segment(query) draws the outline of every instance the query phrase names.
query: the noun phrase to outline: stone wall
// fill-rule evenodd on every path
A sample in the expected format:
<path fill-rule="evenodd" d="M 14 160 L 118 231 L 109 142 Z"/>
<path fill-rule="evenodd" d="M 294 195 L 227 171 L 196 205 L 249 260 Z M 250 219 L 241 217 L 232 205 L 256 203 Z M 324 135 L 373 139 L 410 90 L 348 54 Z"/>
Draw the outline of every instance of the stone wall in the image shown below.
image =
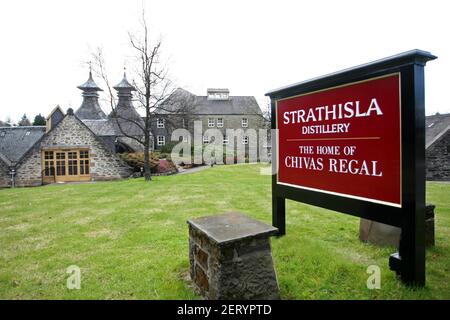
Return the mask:
<path fill-rule="evenodd" d="M 20 163 L 16 168 L 15 185 L 18 187 L 33 186 L 37 186 L 42 184 L 42 174 L 41 155 L 39 146 L 38 142 L 25 156 Z"/>
<path fill-rule="evenodd" d="M 426 180 L 445 181 L 450 181 L 450 131 L 447 131 L 443 136 L 426 150 Z"/>
<path fill-rule="evenodd" d="M 41 142 L 41 149 L 51 148 L 68 147 L 75 148 L 80 147 L 88 147 L 90 152 L 91 168 L 91 176 L 93 181 L 100 180 L 111 180 L 129 177 L 132 173 L 132 169 L 116 155 L 107 148 L 103 143 L 100 138 L 96 137 L 80 120 L 73 115 L 68 114 L 55 129 L 48 134 Z"/>

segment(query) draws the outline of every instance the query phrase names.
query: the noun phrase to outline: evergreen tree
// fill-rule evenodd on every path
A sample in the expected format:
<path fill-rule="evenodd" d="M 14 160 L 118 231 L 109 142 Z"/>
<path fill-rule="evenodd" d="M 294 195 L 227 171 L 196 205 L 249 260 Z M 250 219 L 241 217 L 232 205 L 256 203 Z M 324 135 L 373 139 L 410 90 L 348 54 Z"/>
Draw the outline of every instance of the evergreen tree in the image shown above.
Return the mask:
<path fill-rule="evenodd" d="M 32 125 L 35 126 L 42 126 L 46 125 L 46 120 L 39 112 L 39 114 L 35 116 L 34 120 Z"/>

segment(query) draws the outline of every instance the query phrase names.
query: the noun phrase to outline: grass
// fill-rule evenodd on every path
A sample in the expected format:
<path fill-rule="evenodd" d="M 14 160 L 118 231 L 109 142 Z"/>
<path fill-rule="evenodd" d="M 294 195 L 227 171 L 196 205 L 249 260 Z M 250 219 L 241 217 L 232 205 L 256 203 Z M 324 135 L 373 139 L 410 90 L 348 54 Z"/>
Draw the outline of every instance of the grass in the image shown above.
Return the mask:
<path fill-rule="evenodd" d="M 270 224 L 271 219 L 271 191 L 270 176 L 259 175 L 259 165 L 237 165 L 233 166 L 218 166 L 194 174 L 157 177 L 149 184 L 140 179 L 85 184 L 55 185 L 41 187 L 0 190 L 0 299 L 198 299 L 188 280 L 188 237 L 186 219 L 230 211 L 240 211 Z M 359 219 L 291 201 L 287 201 L 287 236 L 272 239 L 273 253 L 282 299 L 450 299 L 450 183 L 427 183 L 427 201 L 436 204 L 436 247 L 427 250 L 427 286 L 421 289 L 407 288 L 398 281 L 388 267 L 388 257 L 396 248 L 385 248 L 363 243 L 358 240 Z M 71 265 L 78 265 L 82 271 L 81 290 L 66 289 L 66 268 Z M 374 264 L 381 266 L 381 290 L 370 290 L 366 288 L 367 267 Z"/>

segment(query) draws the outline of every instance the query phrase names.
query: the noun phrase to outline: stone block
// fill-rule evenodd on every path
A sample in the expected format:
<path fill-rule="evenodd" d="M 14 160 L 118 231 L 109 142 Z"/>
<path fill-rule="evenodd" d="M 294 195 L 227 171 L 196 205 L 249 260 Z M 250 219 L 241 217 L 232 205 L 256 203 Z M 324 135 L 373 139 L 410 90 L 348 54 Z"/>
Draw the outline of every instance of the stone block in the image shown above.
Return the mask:
<path fill-rule="evenodd" d="M 272 257 L 269 237 L 277 233 L 277 229 L 239 213 L 229 213 L 205 217 L 189 220 L 189 253 L 191 278 L 203 296 L 207 299 L 279 299 L 279 290 Z"/>
<path fill-rule="evenodd" d="M 401 233 L 401 228 L 396 227 L 381 223 L 361 218 L 360 221 L 360 227 L 359 236 L 360 240 L 383 246 L 393 246 L 398 247 Z M 434 212 L 435 206 L 427 203 L 425 213 L 425 246 L 434 246 L 435 244 Z"/>

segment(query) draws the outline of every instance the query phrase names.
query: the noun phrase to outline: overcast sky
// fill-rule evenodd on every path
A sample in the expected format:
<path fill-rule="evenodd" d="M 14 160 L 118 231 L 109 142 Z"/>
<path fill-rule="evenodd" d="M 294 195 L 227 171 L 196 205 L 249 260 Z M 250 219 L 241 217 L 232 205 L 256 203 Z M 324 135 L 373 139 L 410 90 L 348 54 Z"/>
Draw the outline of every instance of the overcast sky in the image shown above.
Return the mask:
<path fill-rule="evenodd" d="M 169 62 L 171 76 L 177 85 L 199 95 L 205 95 L 208 87 L 230 88 L 231 95 L 254 95 L 262 105 L 265 91 L 416 48 L 428 51 L 438 56 L 438 60 L 429 62 L 426 68 L 426 114 L 450 112 L 448 99 L 450 62 L 450 43 L 448 35 L 450 28 L 448 1 L 317 1 L 259 1 L 229 0 L 225 1 L 201 0 L 180 1 L 104 0 L 24 1 L 2 1 L 0 12 L 0 76 L 0 120 L 10 117 L 16 122 L 24 112 L 32 119 L 38 112 L 46 116 L 59 103 L 65 111 L 68 107 L 78 108 L 83 98 L 76 86 L 87 80 L 88 72 L 87 62 L 93 49 L 101 45 L 106 55 L 111 81 L 120 82 L 124 66 L 130 58 L 127 32 L 138 29 L 142 5 L 144 2 L 153 35 L 163 37 L 163 53 Z"/>

